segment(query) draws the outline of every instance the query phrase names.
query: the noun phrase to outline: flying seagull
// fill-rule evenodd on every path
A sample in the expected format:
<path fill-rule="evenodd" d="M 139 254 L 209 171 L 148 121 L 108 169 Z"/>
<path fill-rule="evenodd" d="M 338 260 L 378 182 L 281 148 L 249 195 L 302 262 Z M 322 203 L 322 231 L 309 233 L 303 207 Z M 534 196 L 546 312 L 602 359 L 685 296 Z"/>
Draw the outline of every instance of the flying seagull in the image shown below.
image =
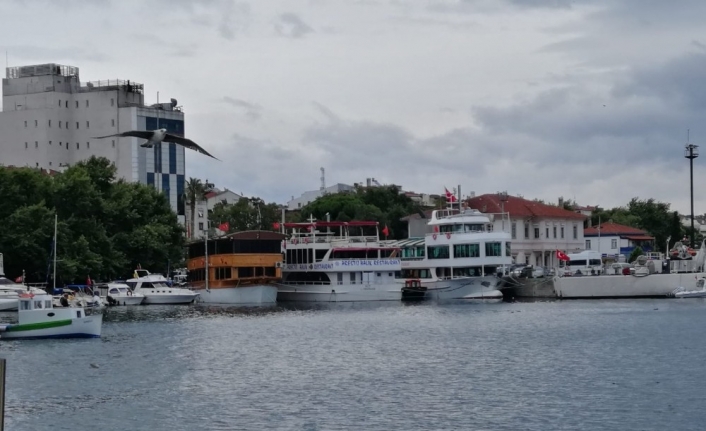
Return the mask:
<path fill-rule="evenodd" d="M 192 140 L 168 133 L 166 129 L 163 128 L 151 131 L 142 131 L 134 130 L 116 134 L 98 137 L 93 138 L 96 139 L 100 139 L 112 137 L 134 137 L 148 140 L 145 143 L 141 144 L 142 147 L 151 148 L 156 144 L 163 142 L 170 142 L 198 152 L 213 158 L 219 160 L 193 141 Z"/>

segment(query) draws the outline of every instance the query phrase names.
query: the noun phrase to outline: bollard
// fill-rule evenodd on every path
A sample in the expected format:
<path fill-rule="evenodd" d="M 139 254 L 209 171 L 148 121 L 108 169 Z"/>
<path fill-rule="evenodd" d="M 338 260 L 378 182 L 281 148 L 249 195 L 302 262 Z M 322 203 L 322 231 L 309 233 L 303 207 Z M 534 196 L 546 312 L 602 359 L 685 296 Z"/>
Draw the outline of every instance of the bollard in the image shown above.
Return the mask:
<path fill-rule="evenodd" d="M 0 358 L 0 431 L 4 430 L 4 415 L 5 409 L 4 411 L 5 389 L 5 375 L 6 361 L 4 358 Z"/>

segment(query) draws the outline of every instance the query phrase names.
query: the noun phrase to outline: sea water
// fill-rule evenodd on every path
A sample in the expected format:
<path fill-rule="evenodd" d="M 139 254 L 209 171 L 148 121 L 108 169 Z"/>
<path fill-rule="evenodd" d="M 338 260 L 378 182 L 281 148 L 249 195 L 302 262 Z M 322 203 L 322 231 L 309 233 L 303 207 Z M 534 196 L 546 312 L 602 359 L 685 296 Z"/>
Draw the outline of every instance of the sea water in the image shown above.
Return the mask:
<path fill-rule="evenodd" d="M 562 301 L 494 304 L 462 303 L 439 304 L 359 303 L 263 308 L 176 306 L 147 306 L 105 309 L 102 339 L 81 340 L 0 341 L 0 357 L 7 358 L 6 429 L 14 431 L 67 430 L 483 430 L 702 430 L 706 424 L 706 388 L 703 367 L 706 356 L 706 302 L 702 299 L 649 299 L 641 300 Z M 8 323 L 14 316 L 4 312 L 0 320 Z"/>

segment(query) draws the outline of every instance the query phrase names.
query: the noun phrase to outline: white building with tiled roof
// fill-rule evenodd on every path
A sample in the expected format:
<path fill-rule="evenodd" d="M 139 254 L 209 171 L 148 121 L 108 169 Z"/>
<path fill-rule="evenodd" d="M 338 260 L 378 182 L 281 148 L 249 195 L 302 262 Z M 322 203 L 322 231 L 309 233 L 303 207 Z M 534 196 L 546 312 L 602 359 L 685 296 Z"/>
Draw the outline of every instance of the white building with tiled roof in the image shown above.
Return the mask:
<path fill-rule="evenodd" d="M 618 255 L 629 256 L 635 248 L 639 246 L 644 252 L 651 252 L 654 248 L 654 242 L 655 238 L 645 231 L 632 227 L 610 222 L 606 222 L 598 226 L 585 229 L 584 233 L 586 249 L 600 252 L 604 257 L 611 258 L 618 258 Z"/>

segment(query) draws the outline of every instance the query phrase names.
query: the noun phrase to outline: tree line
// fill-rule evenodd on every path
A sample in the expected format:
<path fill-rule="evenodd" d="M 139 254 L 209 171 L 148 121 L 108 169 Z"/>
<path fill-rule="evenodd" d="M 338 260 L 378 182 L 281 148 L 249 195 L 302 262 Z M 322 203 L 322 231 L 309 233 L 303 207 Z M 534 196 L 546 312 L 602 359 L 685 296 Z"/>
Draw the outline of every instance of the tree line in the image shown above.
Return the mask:
<path fill-rule="evenodd" d="M 164 272 L 168 265 L 180 264 L 183 259 L 184 232 L 171 208 L 167 197 L 152 186 L 116 179 L 116 167 L 106 159 L 93 157 L 53 176 L 32 168 L 0 168 L 0 252 L 4 254 L 5 274 L 13 279 L 25 273 L 27 282 L 53 282 L 52 256 L 54 237 L 54 220 L 57 215 L 56 284 L 84 283 L 89 276 L 93 280 L 108 280 L 130 276 L 137 264 L 154 271 Z"/>

